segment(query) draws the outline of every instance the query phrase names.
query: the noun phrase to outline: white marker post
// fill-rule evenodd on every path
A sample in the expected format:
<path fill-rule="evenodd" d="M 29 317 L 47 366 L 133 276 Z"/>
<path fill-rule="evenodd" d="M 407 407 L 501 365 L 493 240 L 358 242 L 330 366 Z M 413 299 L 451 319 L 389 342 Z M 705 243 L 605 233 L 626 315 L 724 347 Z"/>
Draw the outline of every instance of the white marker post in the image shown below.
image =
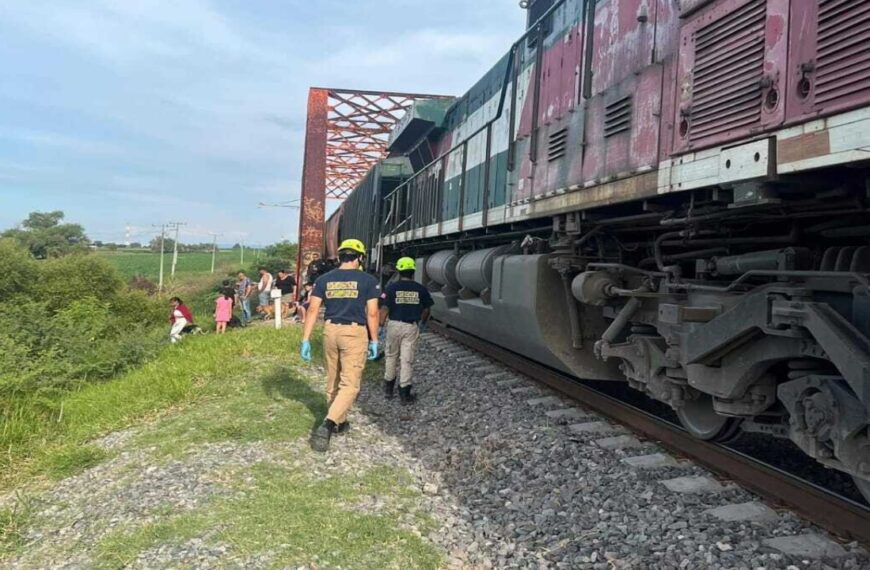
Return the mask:
<path fill-rule="evenodd" d="M 282 300 L 281 289 L 273 288 L 270 293 L 273 300 L 274 305 L 275 319 L 275 328 L 279 330 L 282 326 Z"/>

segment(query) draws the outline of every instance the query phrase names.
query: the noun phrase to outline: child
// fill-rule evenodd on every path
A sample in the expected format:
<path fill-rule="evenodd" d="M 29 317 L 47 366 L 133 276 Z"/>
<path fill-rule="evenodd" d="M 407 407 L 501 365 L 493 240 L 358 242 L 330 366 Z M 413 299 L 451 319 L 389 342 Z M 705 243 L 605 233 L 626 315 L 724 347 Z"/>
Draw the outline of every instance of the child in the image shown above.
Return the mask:
<path fill-rule="evenodd" d="M 216 301 L 216 307 L 214 316 L 216 323 L 216 331 L 218 334 L 222 334 L 226 332 L 227 325 L 232 318 L 233 300 L 231 295 L 229 295 L 227 291 L 222 291 Z"/>
<path fill-rule="evenodd" d="M 297 322 L 304 323 L 309 303 L 309 298 L 313 289 L 313 283 L 309 282 L 304 285 L 304 286 L 295 305 Z"/>

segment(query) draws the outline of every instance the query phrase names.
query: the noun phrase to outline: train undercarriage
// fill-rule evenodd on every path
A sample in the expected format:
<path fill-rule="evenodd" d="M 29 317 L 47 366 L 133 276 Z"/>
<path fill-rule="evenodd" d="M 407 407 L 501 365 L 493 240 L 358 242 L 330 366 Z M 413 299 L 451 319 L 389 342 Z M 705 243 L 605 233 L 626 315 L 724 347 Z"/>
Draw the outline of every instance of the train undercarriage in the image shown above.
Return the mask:
<path fill-rule="evenodd" d="M 849 167 L 799 177 L 682 192 L 608 207 L 564 213 L 545 219 L 402 244 L 384 252 L 384 260 L 408 254 L 418 257 L 418 277 L 432 292 L 436 302 L 433 313 L 439 320 L 583 379 L 621 381 L 672 408 L 690 434 L 706 440 L 727 441 L 742 432 L 758 432 L 790 440 L 818 462 L 851 475 L 860 490 L 870 501 L 870 240 L 870 168 Z"/>

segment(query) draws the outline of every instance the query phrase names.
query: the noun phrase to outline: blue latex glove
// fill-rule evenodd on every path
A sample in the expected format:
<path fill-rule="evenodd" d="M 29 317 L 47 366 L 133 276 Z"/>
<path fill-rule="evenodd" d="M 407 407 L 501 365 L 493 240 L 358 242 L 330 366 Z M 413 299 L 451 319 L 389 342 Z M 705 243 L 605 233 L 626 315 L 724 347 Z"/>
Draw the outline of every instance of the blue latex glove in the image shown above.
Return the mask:
<path fill-rule="evenodd" d="M 370 341 L 369 346 L 368 356 L 368 360 L 375 360 L 378 355 L 378 349 L 379 343 L 376 341 Z"/>
<path fill-rule="evenodd" d="M 310 341 L 302 341 L 301 346 L 300 354 L 302 359 L 307 362 L 310 362 L 312 358 L 311 353 L 311 345 Z"/>
<path fill-rule="evenodd" d="M 422 333 L 426 332 L 427 328 L 427 322 L 425 321 L 420 321 L 418 325 L 418 329 L 420 333 Z"/>
<path fill-rule="evenodd" d="M 378 337 L 378 341 L 381 343 L 385 343 L 386 339 L 386 327 L 381 327 L 379 331 Z"/>

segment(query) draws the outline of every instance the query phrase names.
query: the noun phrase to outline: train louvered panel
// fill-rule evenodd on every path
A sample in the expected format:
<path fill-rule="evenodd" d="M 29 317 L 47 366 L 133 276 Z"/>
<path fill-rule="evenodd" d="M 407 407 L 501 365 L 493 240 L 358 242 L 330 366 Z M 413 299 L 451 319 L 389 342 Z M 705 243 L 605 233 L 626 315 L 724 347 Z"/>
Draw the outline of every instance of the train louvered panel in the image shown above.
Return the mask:
<path fill-rule="evenodd" d="M 819 0 L 817 43 L 817 69 L 815 93 L 815 103 L 820 106 L 835 103 L 840 99 L 870 88 L 870 0 Z"/>
<path fill-rule="evenodd" d="M 632 107 L 630 94 L 617 100 L 605 106 L 604 127 L 604 137 L 607 138 L 629 130 L 631 122 L 631 117 Z"/>
<path fill-rule="evenodd" d="M 747 127 L 760 122 L 761 114 L 762 77 L 764 66 L 766 9 L 766 0 L 754 0 L 727 15 L 699 29 L 695 36 L 692 104 L 690 110 L 690 126 L 689 137 L 692 142 L 732 130 Z"/>
<path fill-rule="evenodd" d="M 549 137 L 548 148 L 548 161 L 552 162 L 564 156 L 566 152 L 566 147 L 568 132 L 567 126 L 551 133 Z"/>

